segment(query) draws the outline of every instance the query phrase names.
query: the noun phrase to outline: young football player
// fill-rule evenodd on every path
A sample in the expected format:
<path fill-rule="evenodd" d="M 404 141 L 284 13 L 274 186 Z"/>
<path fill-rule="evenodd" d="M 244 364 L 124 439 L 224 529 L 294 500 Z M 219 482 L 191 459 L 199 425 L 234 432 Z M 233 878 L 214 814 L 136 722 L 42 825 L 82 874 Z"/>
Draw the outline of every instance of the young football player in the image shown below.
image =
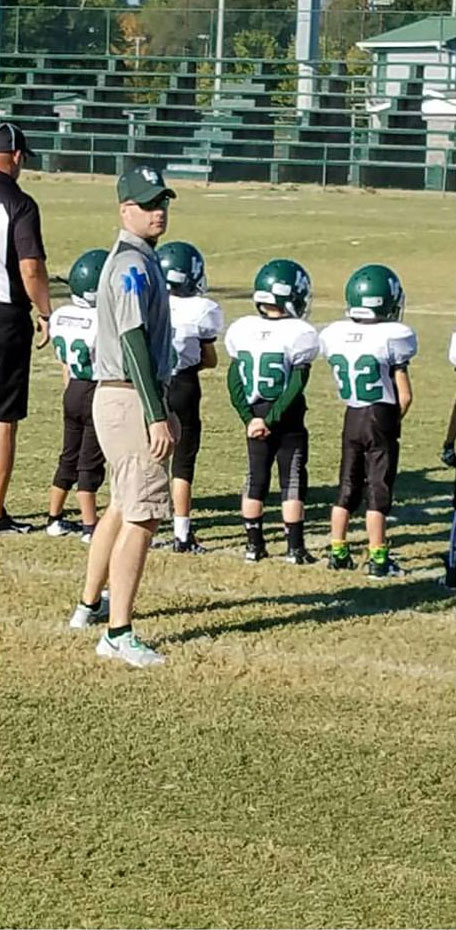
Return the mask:
<path fill-rule="evenodd" d="M 197 455 L 200 447 L 201 435 L 200 403 L 201 397 L 199 370 L 206 368 L 215 368 L 217 364 L 215 342 L 223 327 L 223 314 L 218 304 L 206 296 L 207 286 L 203 256 L 191 243 L 176 241 L 166 243 L 156 250 L 168 286 L 171 317 L 173 348 L 173 370 L 169 390 L 169 405 L 177 415 L 181 424 L 182 433 L 173 455 L 171 467 L 174 520 L 174 552 L 200 554 L 205 551 L 204 547 L 198 542 L 191 528 L 191 493 Z"/>
<path fill-rule="evenodd" d="M 305 269 L 295 261 L 278 259 L 269 262 L 260 269 L 255 278 L 253 299 L 259 315 L 249 315 L 236 320 L 228 329 L 225 342 L 228 353 L 232 360 L 228 372 L 228 385 L 231 401 L 246 427 L 248 470 L 242 501 L 242 511 L 247 539 L 245 561 L 256 562 L 268 556 L 263 535 L 263 517 L 264 505 L 269 489 L 273 462 L 277 458 L 288 563 L 300 565 L 316 561 L 304 546 L 304 505 L 307 487 L 308 434 L 304 424 L 306 405 L 303 394 L 309 375 L 311 363 L 318 354 L 318 337 L 315 329 L 305 321 L 310 312 L 311 296 L 311 281 Z"/>
<path fill-rule="evenodd" d="M 98 282 L 108 251 L 100 249 L 84 252 L 71 267 L 68 281 L 73 302 L 57 309 L 51 316 L 50 334 L 56 357 L 64 367 L 64 378 L 66 385 L 63 400 L 64 426 L 63 448 L 51 489 L 47 534 L 52 537 L 65 536 L 75 527 L 63 518 L 63 507 L 69 491 L 77 481 L 77 495 L 82 517 L 82 541 L 89 544 L 97 521 L 96 493 L 105 478 L 104 457 L 97 439 L 92 419 L 92 403 L 97 381 L 95 346 L 97 331 L 97 315 L 96 302 Z"/>
<path fill-rule="evenodd" d="M 456 483 L 455 481 L 453 496 L 453 513 L 452 524 L 450 533 L 449 550 L 445 557 L 446 569 L 446 573 L 444 578 L 440 579 L 443 584 L 452 589 L 456 588 Z M 456 467 L 456 454 L 454 448 L 456 436 L 456 400 L 449 421 L 446 437 L 441 454 L 441 460 L 449 467 Z M 451 364 L 456 368 L 456 333 L 452 333 L 449 352 L 449 359 Z"/>
<path fill-rule="evenodd" d="M 401 322 L 405 296 L 399 279 L 394 271 L 382 264 L 367 264 L 355 271 L 348 280 L 345 291 L 348 318 L 330 324 L 320 334 L 321 351 L 331 366 L 341 400 L 347 405 L 342 440 L 342 454 L 338 500 L 332 510 L 331 527 L 332 542 L 328 567 L 337 570 L 354 568 L 347 537 L 350 516 L 359 507 L 364 493 L 366 500 L 366 525 L 369 542 L 368 576 L 375 578 L 403 575 L 403 570 L 390 558 L 386 541 L 386 518 L 391 509 L 393 488 L 398 465 L 400 425 L 412 402 L 412 392 L 407 368 L 417 349 L 415 332 Z"/>

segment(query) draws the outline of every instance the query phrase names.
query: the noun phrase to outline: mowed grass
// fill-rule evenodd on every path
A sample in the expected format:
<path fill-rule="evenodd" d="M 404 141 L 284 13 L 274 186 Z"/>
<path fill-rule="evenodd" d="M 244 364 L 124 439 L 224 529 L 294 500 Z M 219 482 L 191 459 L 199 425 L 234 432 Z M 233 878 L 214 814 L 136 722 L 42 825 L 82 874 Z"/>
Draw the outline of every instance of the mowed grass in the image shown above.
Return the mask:
<path fill-rule="evenodd" d="M 243 432 L 225 391 L 226 356 L 221 348 L 219 369 L 203 375 L 204 435 L 195 484 L 195 525 L 209 552 L 204 558 L 173 556 L 167 549 L 151 552 L 136 608 L 136 628 L 168 655 L 166 667 L 138 673 L 95 659 L 96 631 L 70 635 L 66 622 L 82 588 L 87 552 L 77 539 L 51 540 L 41 531 L 61 439 L 60 373 L 50 351 L 34 354 L 30 415 L 20 431 L 17 464 L 8 501 L 12 513 L 32 518 L 38 531 L 23 539 L 1 538 L 1 833 L 0 922 L 3 927 L 291 927 L 454 927 L 456 919 L 453 779 L 455 600 L 435 583 L 449 531 L 452 473 L 441 466 L 438 456 L 454 394 L 454 375 L 446 356 L 455 319 L 454 266 L 455 245 L 454 196 L 243 186 L 202 188 L 179 184 L 179 199 L 172 207 L 169 237 L 194 240 L 206 255 L 208 276 L 229 320 L 249 311 L 254 271 L 272 256 L 294 257 L 307 266 L 314 284 L 313 320 L 318 326 L 342 313 L 344 282 L 353 268 L 366 261 L 390 262 L 401 275 L 408 294 L 406 320 L 419 331 L 420 355 L 411 368 L 416 401 L 404 425 L 397 498 L 389 531 L 392 547 L 409 574 L 403 580 L 373 585 L 364 576 L 365 542 L 362 514 L 352 522 L 357 571 L 335 577 L 325 570 L 330 508 L 336 491 L 342 416 L 326 363 L 315 362 L 307 392 L 311 441 L 307 543 L 321 561 L 310 569 L 285 564 L 277 493 L 271 499 L 265 528 L 272 559 L 253 567 L 242 564 L 243 533 L 238 509 L 245 464 Z M 111 245 L 117 227 L 113 179 L 29 178 L 23 184 L 41 203 L 50 272 L 63 273 L 83 248 Z"/>

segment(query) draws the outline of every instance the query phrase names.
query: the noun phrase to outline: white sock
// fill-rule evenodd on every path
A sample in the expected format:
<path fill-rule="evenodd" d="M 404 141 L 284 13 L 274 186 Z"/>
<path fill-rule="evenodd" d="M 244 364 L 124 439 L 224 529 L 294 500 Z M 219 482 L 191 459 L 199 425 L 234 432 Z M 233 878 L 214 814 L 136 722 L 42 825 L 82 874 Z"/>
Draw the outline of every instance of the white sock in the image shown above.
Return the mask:
<path fill-rule="evenodd" d="M 180 540 L 180 541 L 185 543 L 188 539 L 190 527 L 190 517 L 174 516 L 174 536 Z"/>

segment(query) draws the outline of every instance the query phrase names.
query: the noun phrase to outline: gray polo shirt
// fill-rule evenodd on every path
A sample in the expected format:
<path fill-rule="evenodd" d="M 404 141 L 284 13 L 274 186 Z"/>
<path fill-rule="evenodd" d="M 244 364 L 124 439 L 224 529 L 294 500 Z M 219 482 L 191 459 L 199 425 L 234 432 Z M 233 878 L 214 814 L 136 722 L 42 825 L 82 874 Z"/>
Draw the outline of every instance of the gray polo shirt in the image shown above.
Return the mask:
<path fill-rule="evenodd" d="M 98 318 L 97 361 L 99 380 L 125 380 L 125 374 L 120 337 L 126 332 L 144 325 L 151 358 L 156 368 L 158 380 L 168 384 L 171 373 L 171 356 L 172 348 L 169 304 L 165 281 L 154 248 L 141 238 L 122 229 L 104 265 L 100 279 L 97 298 Z"/>

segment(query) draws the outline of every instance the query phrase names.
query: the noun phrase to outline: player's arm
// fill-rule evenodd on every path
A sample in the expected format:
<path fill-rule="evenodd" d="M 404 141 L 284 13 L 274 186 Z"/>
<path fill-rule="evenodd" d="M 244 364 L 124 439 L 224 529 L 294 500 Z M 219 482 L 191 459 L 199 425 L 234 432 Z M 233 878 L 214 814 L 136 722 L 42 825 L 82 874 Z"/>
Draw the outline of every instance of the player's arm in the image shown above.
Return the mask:
<path fill-rule="evenodd" d="M 275 424 L 279 423 L 285 413 L 293 402 L 305 389 L 310 373 L 310 364 L 298 369 L 292 369 L 287 387 L 277 400 L 276 400 L 265 418 L 265 424 L 270 429 Z"/>
<path fill-rule="evenodd" d="M 213 369 L 217 366 L 218 360 L 215 345 L 215 339 L 210 341 L 201 341 L 201 354 L 200 369 Z"/>
<path fill-rule="evenodd" d="M 406 365 L 396 367 L 393 376 L 397 391 L 401 417 L 402 420 L 410 408 L 413 398 L 411 383 Z"/>
<path fill-rule="evenodd" d="M 228 370 L 227 383 L 231 402 L 244 424 L 248 425 L 253 418 L 253 413 L 250 406 L 247 401 L 242 380 L 240 376 L 238 365 L 236 360 L 232 359 Z"/>

